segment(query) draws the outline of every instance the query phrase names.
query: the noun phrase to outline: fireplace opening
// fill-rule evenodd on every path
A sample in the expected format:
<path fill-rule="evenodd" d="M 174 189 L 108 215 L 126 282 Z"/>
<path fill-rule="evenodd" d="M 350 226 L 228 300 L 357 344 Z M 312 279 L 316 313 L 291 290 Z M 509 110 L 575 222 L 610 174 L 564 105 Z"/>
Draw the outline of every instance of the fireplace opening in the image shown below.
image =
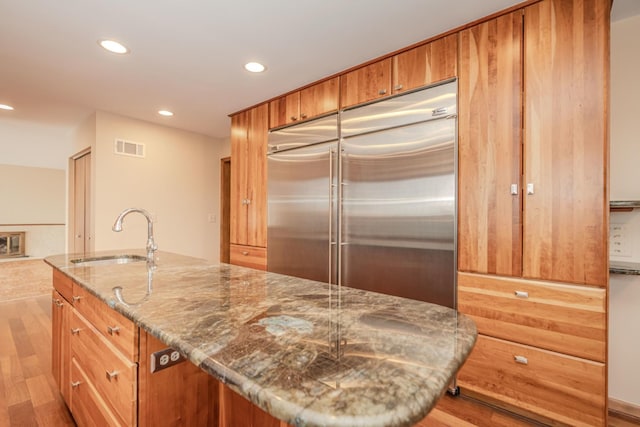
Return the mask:
<path fill-rule="evenodd" d="M 0 232 L 0 259 L 5 258 L 17 257 L 21 257 L 25 256 L 25 232 Z"/>

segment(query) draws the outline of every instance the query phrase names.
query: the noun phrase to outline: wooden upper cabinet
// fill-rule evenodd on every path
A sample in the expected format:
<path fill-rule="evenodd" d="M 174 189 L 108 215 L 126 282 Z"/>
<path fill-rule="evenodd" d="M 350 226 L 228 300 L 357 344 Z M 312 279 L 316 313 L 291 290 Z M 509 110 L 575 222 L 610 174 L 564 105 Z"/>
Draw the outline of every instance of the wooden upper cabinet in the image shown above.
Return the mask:
<path fill-rule="evenodd" d="M 457 76 L 457 34 L 453 34 L 428 43 L 418 46 L 393 57 L 393 81 L 392 92 L 397 93 L 430 84 Z"/>
<path fill-rule="evenodd" d="M 273 128 L 316 117 L 332 111 L 337 111 L 338 105 L 339 77 L 335 77 L 279 98 L 270 102 L 270 111 L 269 128 Z"/>
<path fill-rule="evenodd" d="M 525 64 L 525 124 L 524 143 L 526 159 L 524 166 L 525 183 L 533 194 L 524 195 L 524 276 L 529 277 L 601 286 L 606 286 L 608 279 L 608 196 L 607 192 L 608 128 L 609 0 L 584 0 L 578 1 L 546 0 L 525 8 L 524 44 L 526 53 Z"/>
<path fill-rule="evenodd" d="M 390 95 L 391 91 L 392 59 L 388 58 L 341 75 L 340 103 L 340 107 L 343 108 L 378 99 Z"/>
<path fill-rule="evenodd" d="M 300 115 L 301 119 L 305 119 L 319 116 L 326 113 L 338 110 L 339 77 L 333 78 L 306 88 L 300 91 Z"/>
<path fill-rule="evenodd" d="M 521 160 L 522 126 L 521 116 L 522 90 L 522 12 L 514 12 L 466 29 L 460 32 L 458 136 L 459 140 L 458 237 L 458 269 L 464 271 L 514 276 L 520 276 L 522 272 Z"/>
<path fill-rule="evenodd" d="M 266 157 L 269 107 L 266 103 L 259 106 L 232 116 L 231 121 L 231 185 L 230 208 L 230 243 L 237 244 L 262 247 L 266 247 Z"/>
<path fill-rule="evenodd" d="M 273 128 L 286 125 L 294 122 L 300 120 L 300 92 L 298 91 L 279 98 L 270 102 L 270 111 L 269 128 Z"/>

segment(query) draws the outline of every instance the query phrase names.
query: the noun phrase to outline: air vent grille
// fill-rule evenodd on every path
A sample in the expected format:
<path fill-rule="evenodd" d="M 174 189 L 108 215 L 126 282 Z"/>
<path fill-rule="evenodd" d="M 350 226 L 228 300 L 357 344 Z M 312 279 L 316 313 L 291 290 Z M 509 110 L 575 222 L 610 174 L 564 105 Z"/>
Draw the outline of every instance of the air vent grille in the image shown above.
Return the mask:
<path fill-rule="evenodd" d="M 114 145 L 114 152 L 117 154 L 136 157 L 145 157 L 145 148 L 144 144 L 140 143 L 133 142 L 120 139 L 116 139 Z"/>

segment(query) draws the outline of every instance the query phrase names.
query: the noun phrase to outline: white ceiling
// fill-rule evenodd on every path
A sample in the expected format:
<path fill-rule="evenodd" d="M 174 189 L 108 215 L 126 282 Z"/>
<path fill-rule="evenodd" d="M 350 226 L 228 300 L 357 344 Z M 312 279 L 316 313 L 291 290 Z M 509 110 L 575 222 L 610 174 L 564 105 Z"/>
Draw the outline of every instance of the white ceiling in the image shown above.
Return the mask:
<path fill-rule="evenodd" d="M 0 0 L 0 103 L 14 105 L 15 112 L 0 111 L 0 123 L 11 121 L 72 129 L 95 110 L 102 110 L 216 137 L 226 137 L 229 132 L 228 114 L 376 57 L 438 34 L 520 2 L 516 0 L 326 0 L 319 1 L 287 0 Z M 96 43 L 101 38 L 111 38 L 123 42 L 132 50 L 130 54 L 119 56 L 104 51 Z M 617 19 L 640 12 L 640 0 L 616 0 L 614 8 Z M 268 66 L 266 73 L 256 76 L 243 70 L 243 64 L 254 59 Z M 156 112 L 163 108 L 176 112 L 173 118 L 159 117 Z"/>

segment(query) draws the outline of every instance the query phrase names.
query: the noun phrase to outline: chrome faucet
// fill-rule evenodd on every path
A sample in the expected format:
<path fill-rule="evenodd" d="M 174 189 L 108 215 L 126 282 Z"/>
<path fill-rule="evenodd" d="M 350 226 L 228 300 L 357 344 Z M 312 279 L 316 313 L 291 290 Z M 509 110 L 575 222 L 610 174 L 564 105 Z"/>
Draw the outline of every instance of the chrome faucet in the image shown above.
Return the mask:
<path fill-rule="evenodd" d="M 122 224 L 125 216 L 133 212 L 137 212 L 143 215 L 147 219 L 148 227 L 148 237 L 146 246 L 147 254 L 147 262 L 154 265 L 154 252 L 158 249 L 157 245 L 154 240 L 153 233 L 153 223 L 151 215 L 147 211 L 143 209 L 134 208 L 126 209 L 119 214 L 112 228 L 113 232 L 118 232 L 122 231 Z"/>

